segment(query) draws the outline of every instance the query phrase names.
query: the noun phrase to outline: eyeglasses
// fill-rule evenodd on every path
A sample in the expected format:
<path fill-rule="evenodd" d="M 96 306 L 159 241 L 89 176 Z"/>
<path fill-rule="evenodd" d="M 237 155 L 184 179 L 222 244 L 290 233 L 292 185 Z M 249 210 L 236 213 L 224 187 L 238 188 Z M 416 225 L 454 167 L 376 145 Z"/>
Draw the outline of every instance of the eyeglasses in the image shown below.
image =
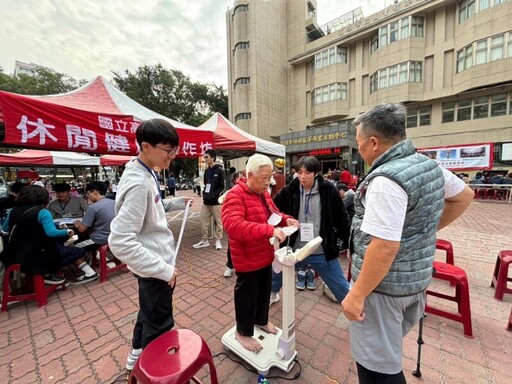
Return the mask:
<path fill-rule="evenodd" d="M 159 149 L 165 152 L 166 152 L 168 157 L 176 155 L 178 152 L 179 154 L 180 147 L 178 146 L 173 148 L 169 150 L 162 148 L 156 145 L 154 147 Z"/>

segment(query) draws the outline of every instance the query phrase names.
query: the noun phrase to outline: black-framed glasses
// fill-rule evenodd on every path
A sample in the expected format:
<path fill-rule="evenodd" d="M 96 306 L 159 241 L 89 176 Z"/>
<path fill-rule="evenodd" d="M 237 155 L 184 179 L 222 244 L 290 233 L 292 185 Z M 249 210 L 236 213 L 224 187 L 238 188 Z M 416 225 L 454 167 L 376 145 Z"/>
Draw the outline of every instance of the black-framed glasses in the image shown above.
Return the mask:
<path fill-rule="evenodd" d="M 166 152 L 168 157 L 173 156 L 179 153 L 180 147 L 178 146 L 173 148 L 169 150 L 162 148 L 157 145 L 154 146 L 154 147 L 159 149 L 165 152 Z"/>

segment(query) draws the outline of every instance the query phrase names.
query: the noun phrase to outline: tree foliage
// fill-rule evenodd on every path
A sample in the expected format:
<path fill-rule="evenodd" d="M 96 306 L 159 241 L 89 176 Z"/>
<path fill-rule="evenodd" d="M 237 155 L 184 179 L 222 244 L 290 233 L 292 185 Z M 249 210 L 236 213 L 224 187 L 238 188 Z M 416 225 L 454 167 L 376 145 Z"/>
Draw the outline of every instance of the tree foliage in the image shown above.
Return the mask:
<path fill-rule="evenodd" d="M 84 84 L 87 80 L 77 80 L 65 74 L 52 71 L 43 67 L 37 67 L 34 71 L 34 75 L 25 74 L 21 74 L 14 76 L 8 75 L 0 71 L 0 90 L 21 94 L 32 95 L 44 95 L 64 93 L 72 90 Z"/>
<path fill-rule="evenodd" d="M 164 68 L 161 64 L 151 66 L 145 65 L 140 67 L 133 73 L 127 70 L 123 73 L 114 73 L 113 81 L 118 88 L 134 100 L 157 113 L 193 126 L 197 126 L 203 123 L 215 112 L 219 112 L 226 116 L 228 115 L 228 102 L 227 93 L 225 89 L 212 83 L 206 84 L 191 81 L 189 77 L 178 70 Z M 172 170 L 176 176 L 180 175 L 180 170 L 186 179 L 191 177 L 197 172 L 197 161 L 192 159 L 175 159 L 172 166 Z"/>
<path fill-rule="evenodd" d="M 146 107 L 160 114 L 196 127 L 205 121 L 215 112 L 219 112 L 227 116 L 228 111 L 227 94 L 225 89 L 221 86 L 192 82 L 189 77 L 178 70 L 164 68 L 161 64 L 151 66 L 145 65 L 140 67 L 134 72 L 127 70 L 123 74 L 114 72 L 113 80 L 116 86 L 130 97 Z"/>

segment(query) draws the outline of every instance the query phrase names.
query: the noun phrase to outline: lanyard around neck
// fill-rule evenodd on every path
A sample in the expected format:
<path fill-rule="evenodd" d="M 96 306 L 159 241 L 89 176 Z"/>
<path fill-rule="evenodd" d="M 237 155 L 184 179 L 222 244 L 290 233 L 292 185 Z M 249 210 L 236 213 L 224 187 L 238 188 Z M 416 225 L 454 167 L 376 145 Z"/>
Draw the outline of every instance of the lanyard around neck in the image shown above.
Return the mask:
<path fill-rule="evenodd" d="M 312 187 L 307 195 L 307 200 L 305 194 L 305 190 L 301 185 L 301 197 L 304 202 L 304 209 L 303 211 L 305 216 L 307 216 L 309 212 L 310 202 L 313 188 L 314 189 L 316 181 L 316 179 L 315 179 Z"/>
<path fill-rule="evenodd" d="M 155 174 L 153 170 L 148 167 L 140 158 L 137 158 L 137 161 L 148 171 L 155 181 L 155 182 L 157 186 L 157 192 L 160 193 L 160 185 Z"/>

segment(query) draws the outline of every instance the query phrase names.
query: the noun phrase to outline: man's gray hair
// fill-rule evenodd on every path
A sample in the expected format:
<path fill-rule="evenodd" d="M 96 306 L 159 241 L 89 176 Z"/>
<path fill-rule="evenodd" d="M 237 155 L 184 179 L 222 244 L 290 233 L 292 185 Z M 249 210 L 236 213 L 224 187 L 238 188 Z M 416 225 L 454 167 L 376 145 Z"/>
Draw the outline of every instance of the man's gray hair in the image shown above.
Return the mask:
<path fill-rule="evenodd" d="M 356 117 L 352 124 L 354 128 L 361 125 L 360 129 L 364 135 L 369 136 L 375 135 L 392 142 L 397 142 L 406 139 L 406 131 L 405 126 L 407 111 L 403 104 L 399 103 L 393 103 L 389 102 L 380 104 L 368 111 Z"/>
<path fill-rule="evenodd" d="M 269 166 L 272 170 L 273 164 L 269 157 L 266 156 L 261 154 L 253 154 L 248 160 L 246 166 L 246 176 L 250 173 L 254 174 L 258 174 L 260 170 L 260 168 L 264 166 Z"/>

